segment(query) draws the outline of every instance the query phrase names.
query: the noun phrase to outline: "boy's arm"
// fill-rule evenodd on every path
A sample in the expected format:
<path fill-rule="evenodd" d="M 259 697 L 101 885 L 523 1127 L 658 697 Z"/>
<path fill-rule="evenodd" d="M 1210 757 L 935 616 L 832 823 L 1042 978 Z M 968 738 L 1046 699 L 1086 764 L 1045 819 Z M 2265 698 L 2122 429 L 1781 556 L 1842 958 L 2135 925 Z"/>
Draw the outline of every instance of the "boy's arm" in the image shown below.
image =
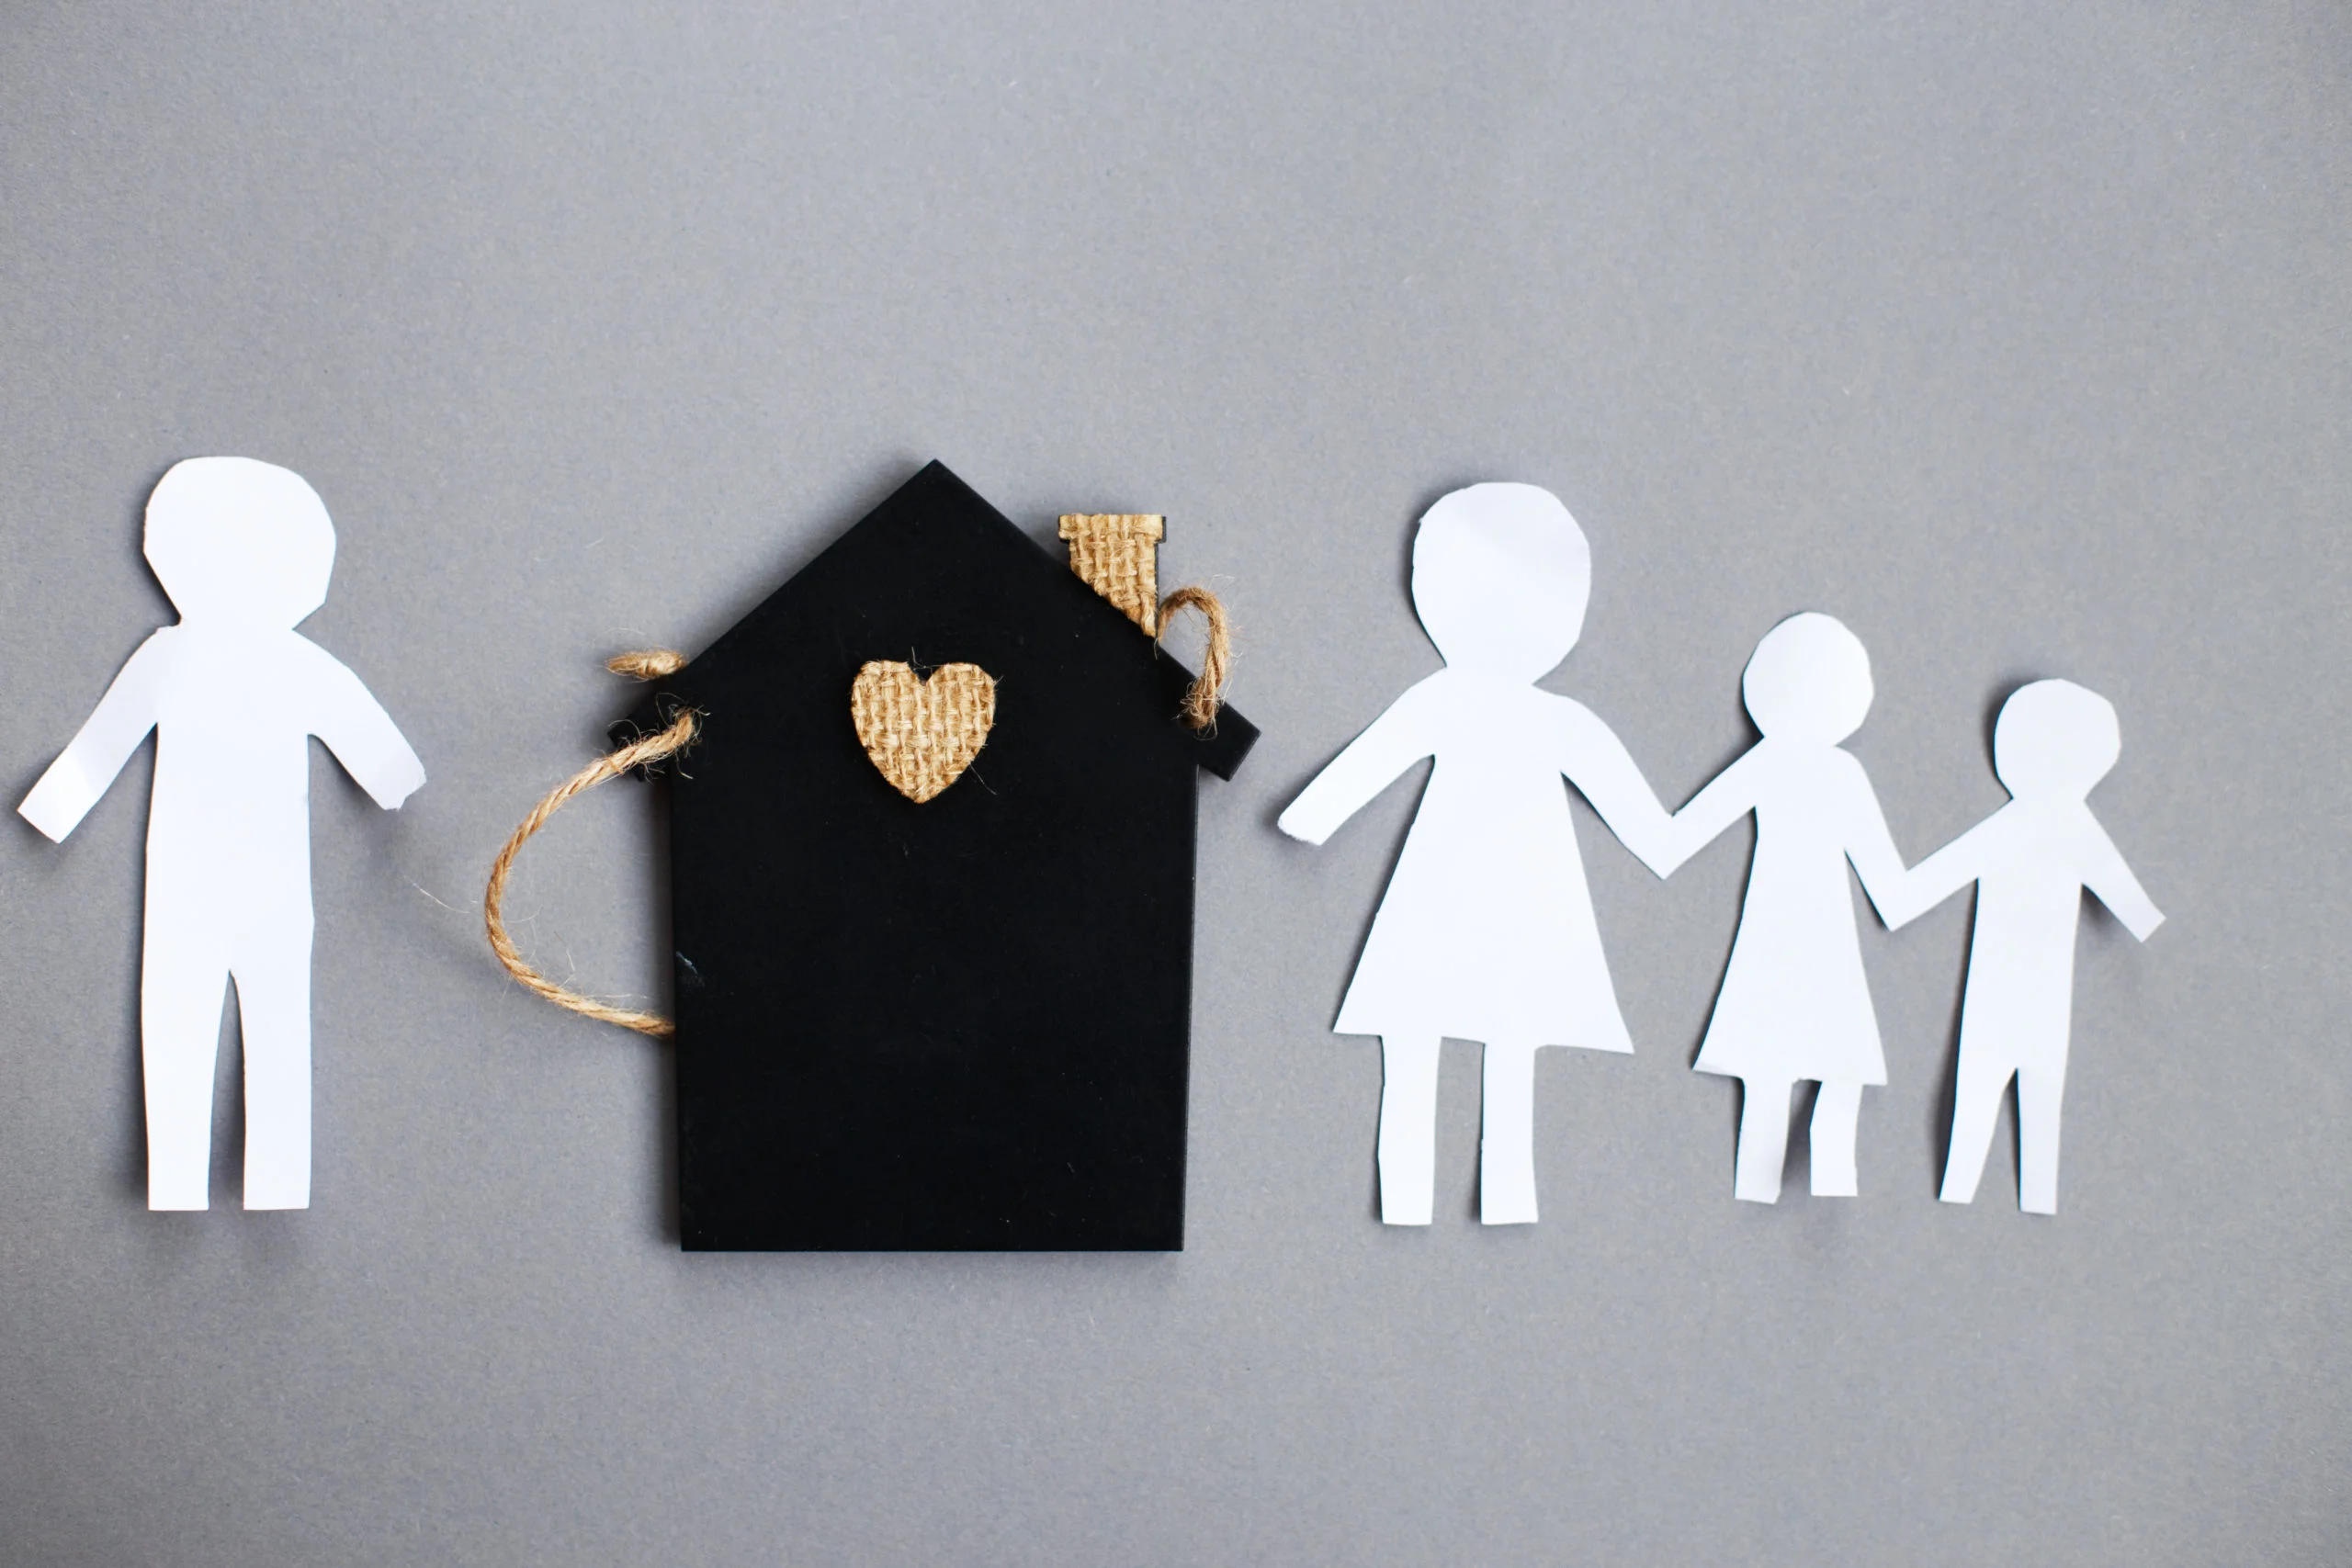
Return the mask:
<path fill-rule="evenodd" d="M 1756 748 L 1749 749 L 1706 784 L 1671 817 L 1659 874 L 1669 874 L 1755 807 L 1749 776 L 1755 769 Z"/>
<path fill-rule="evenodd" d="M 1566 716 L 1560 769 L 1624 846 L 1658 876 L 1666 876 L 1686 856 L 1675 853 L 1679 840 L 1670 818 L 1618 737 L 1600 719 L 1580 705 L 1571 704 Z"/>
<path fill-rule="evenodd" d="M 165 628 L 150 636 L 121 669 L 85 723 L 37 783 L 18 808 L 19 814 L 51 840 L 62 842 L 99 799 L 156 722 L 161 691 L 170 673 L 172 630 Z"/>
<path fill-rule="evenodd" d="M 395 809 L 426 779 L 423 765 L 388 714 L 350 670 L 316 645 L 298 637 L 309 653 L 310 730 L 322 740 L 354 779 L 385 809 Z"/>
<path fill-rule="evenodd" d="M 2103 829 L 2093 820 L 2088 822 L 2092 842 L 2086 844 L 2085 884 L 2138 941 L 2145 942 L 2165 919 Z"/>
<path fill-rule="evenodd" d="M 1424 719 L 1421 684 L 1405 693 L 1333 759 L 1282 813 L 1275 825 L 1287 836 L 1320 845 L 1336 829 L 1420 758 L 1430 755 L 1435 745 Z"/>
<path fill-rule="evenodd" d="M 1983 871 L 1985 843 L 1998 818 L 1998 812 L 1967 830 L 1910 869 L 1884 900 L 1873 896 L 1873 902 L 1890 930 L 1900 928 L 1979 879 Z"/>

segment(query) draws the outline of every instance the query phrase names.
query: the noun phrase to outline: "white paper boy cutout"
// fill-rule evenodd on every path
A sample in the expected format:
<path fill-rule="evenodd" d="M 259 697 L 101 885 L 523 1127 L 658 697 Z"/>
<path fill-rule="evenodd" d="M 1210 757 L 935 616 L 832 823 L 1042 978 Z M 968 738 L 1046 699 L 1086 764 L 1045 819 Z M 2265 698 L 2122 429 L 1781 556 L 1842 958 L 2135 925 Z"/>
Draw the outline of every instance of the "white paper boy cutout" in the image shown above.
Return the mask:
<path fill-rule="evenodd" d="M 199 1210 L 208 1207 L 211 1087 L 225 986 L 234 976 L 243 1034 L 246 1141 L 243 1200 L 249 1210 L 308 1207 L 311 1154 L 309 736 L 317 735 L 382 807 L 394 808 L 425 779 L 422 764 L 379 704 L 347 668 L 292 629 L 324 601 L 336 543 L 329 516 L 311 487 L 291 471 L 246 458 L 216 457 L 181 461 L 162 478 L 146 506 L 145 554 L 182 618 L 150 636 L 118 675 L 90 718 L 19 807 L 21 816 L 61 842 L 99 798 L 152 728 L 158 737 L 147 851 L 141 1018 L 151 1209 Z"/>
<path fill-rule="evenodd" d="M 2070 1032 L 2074 958 L 2082 891 L 2087 886 L 2136 938 L 2144 942 L 2164 919 L 2086 806 L 2086 795 L 2118 761 L 2120 736 L 2114 709 L 2105 699 L 2069 681 L 2045 680 L 2024 686 L 2005 702 L 1995 728 L 1995 768 L 2013 800 L 1914 868 L 1888 917 L 1897 925 L 1974 882 L 1979 890 L 1964 992 L 1951 1140 L 1940 1198 L 1960 1204 L 1973 1201 L 1989 1149 L 2001 1098 L 2012 1075 L 2017 1079 L 2020 1209 L 2043 1214 L 2055 1213 L 2061 1110 Z"/>
<path fill-rule="evenodd" d="M 1874 694 L 1867 654 L 1852 632 L 1829 615 L 1805 612 L 1779 624 L 1759 642 L 1743 675 L 1743 700 L 1763 738 L 1676 813 L 1668 871 L 1752 810 L 1758 824 L 1753 863 L 1734 948 L 1695 1068 L 1742 1078 L 1743 1100 L 1736 1164 L 1736 1198 L 1776 1202 L 1786 1152 L 1791 1091 L 1799 1079 L 1819 1083 L 1810 1137 L 1811 1189 L 1815 1195 L 1856 1195 L 1855 1137 L 1862 1087 L 1886 1083 L 1884 1058 L 1862 965 L 1847 866 L 1849 861 L 1875 906 L 1883 910 L 1905 871 L 1862 766 L 1838 744 L 1860 726 Z"/>
<path fill-rule="evenodd" d="M 1480 1216 L 1489 1225 L 1537 1219 L 1532 1135 L 1534 1051 L 1547 1044 L 1629 1053 L 1633 1047 L 1609 977 L 1562 778 L 1571 781 L 1623 843 L 1656 870 L 1668 838 L 1667 816 L 1615 735 L 1583 705 L 1532 684 L 1564 660 L 1580 633 L 1591 580 L 1587 540 L 1558 499 L 1532 485 L 1487 482 L 1445 495 L 1421 519 L 1413 547 L 1412 592 L 1418 615 L 1446 666 L 1412 687 L 1336 757 L 1278 818 L 1283 833 L 1317 844 L 1420 758 L 1434 757 L 1432 773 L 1334 1026 L 1335 1033 L 1380 1035 L 1385 1072 L 1378 1143 L 1382 1220 L 1392 1224 L 1429 1224 L 1433 1202 L 1435 1099 L 1442 1037 L 1476 1041 L 1484 1046 Z"/>

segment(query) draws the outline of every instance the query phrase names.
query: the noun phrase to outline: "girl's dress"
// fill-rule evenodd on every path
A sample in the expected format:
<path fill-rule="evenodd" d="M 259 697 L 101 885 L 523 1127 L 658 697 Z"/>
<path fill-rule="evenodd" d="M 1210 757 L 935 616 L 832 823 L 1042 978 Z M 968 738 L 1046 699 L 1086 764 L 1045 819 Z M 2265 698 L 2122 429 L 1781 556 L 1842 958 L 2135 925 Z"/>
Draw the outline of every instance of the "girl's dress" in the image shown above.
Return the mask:
<path fill-rule="evenodd" d="M 1610 981 L 1563 778 L 1570 778 L 1621 835 L 1662 812 L 1613 734 L 1581 704 L 1535 688 L 1442 671 L 1408 690 L 1357 742 L 1399 762 L 1434 754 L 1434 769 L 1334 1025 L 1335 1033 L 1444 1036 L 1487 1043 L 1570 1045 L 1624 1053 L 1633 1048 Z"/>
<path fill-rule="evenodd" d="M 1900 864 L 1865 773 L 1857 760 L 1833 746 L 1766 739 L 1747 752 L 1684 810 L 1700 816 L 1705 796 L 1722 789 L 1732 802 L 1749 799 L 1757 818 L 1757 843 L 1746 899 L 1727 970 L 1694 1069 L 1769 1082 L 1886 1083 L 1885 1062 L 1861 961 L 1848 866 L 1849 855 L 1883 892 L 1881 866 L 1900 874 Z"/>

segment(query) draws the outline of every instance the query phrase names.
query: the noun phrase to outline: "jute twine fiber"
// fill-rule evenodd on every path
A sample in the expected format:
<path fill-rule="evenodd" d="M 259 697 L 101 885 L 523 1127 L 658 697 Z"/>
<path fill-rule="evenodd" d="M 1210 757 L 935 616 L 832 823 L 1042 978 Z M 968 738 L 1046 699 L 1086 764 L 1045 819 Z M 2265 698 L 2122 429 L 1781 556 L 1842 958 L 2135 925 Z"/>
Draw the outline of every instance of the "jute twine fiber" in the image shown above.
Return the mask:
<path fill-rule="evenodd" d="M 1158 606 L 1159 636 L 1163 637 L 1171 615 L 1187 607 L 1201 613 L 1206 627 L 1200 671 L 1189 686 L 1180 709 L 1182 721 L 1193 730 L 1213 730 L 1217 714 L 1223 705 L 1223 690 L 1229 674 L 1232 655 L 1230 620 L 1220 600 L 1209 589 L 1190 585 L 1171 592 Z"/>
<path fill-rule="evenodd" d="M 1170 615 L 1186 607 L 1198 611 L 1205 621 L 1205 641 L 1200 673 L 1188 690 L 1180 713 L 1187 726 L 1199 731 L 1213 728 L 1231 664 L 1230 620 L 1216 593 L 1199 586 L 1182 587 L 1161 599 L 1157 591 L 1156 549 L 1165 535 L 1165 514 L 1060 514 L 1058 534 L 1069 544 L 1071 570 L 1156 639 L 1164 636 Z"/>
<path fill-rule="evenodd" d="M 612 1007 L 554 983 L 537 972 L 522 957 L 503 919 L 503 902 L 514 862 L 522 846 L 574 796 L 609 779 L 670 757 L 684 750 L 697 734 L 697 715 L 684 709 L 669 728 L 613 751 L 575 774 L 541 799 L 506 841 L 492 864 L 484 895 L 484 924 L 493 953 L 512 977 L 548 1001 L 586 1017 L 666 1040 L 675 1032 L 673 1021 L 655 1014 Z M 674 651 L 658 649 L 625 653 L 607 661 L 609 671 L 642 681 L 662 679 L 684 668 L 685 660 Z"/>
<path fill-rule="evenodd" d="M 951 663 L 936 668 L 926 681 L 905 663 L 876 660 L 865 663 L 853 682 L 851 714 L 860 742 L 884 779 L 918 805 L 937 796 L 959 777 L 983 747 L 995 716 L 995 680 L 973 663 Z"/>
<path fill-rule="evenodd" d="M 906 665 L 875 660 L 863 667 L 852 688 L 852 716 L 862 743 L 888 781 L 919 803 L 937 796 L 967 767 L 983 745 L 994 721 L 994 681 L 969 663 L 941 666 L 926 682 Z M 1232 659 L 1230 621 L 1219 598 L 1204 587 L 1186 586 L 1157 598 L 1156 547 L 1164 534 L 1164 517 L 1154 514 L 1064 514 L 1059 536 L 1069 543 L 1072 570 L 1158 641 L 1177 612 L 1193 608 L 1204 617 L 1205 635 L 1200 672 L 1188 688 L 1180 711 L 1183 723 L 1197 730 L 1213 730 Z M 503 919 L 503 900 L 517 853 L 572 797 L 610 779 L 679 754 L 696 738 L 699 716 L 684 709 L 667 728 L 603 756 L 543 797 L 507 840 L 492 865 L 483 901 L 485 929 L 493 953 L 510 976 L 540 997 L 580 1015 L 666 1040 L 674 1034 L 674 1022 L 657 1014 L 612 1007 L 546 979 L 523 958 Z M 626 652 L 606 661 L 608 671 L 641 681 L 663 679 L 685 667 L 683 656 L 668 649 Z"/>

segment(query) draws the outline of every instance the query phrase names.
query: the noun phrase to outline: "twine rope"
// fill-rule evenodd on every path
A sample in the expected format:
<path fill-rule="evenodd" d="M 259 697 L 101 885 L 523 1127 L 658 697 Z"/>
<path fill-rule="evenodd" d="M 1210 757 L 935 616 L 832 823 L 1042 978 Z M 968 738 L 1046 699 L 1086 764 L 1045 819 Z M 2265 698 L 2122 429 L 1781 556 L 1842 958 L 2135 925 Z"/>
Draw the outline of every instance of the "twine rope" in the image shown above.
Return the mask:
<path fill-rule="evenodd" d="M 611 778 L 678 754 L 696 737 L 697 714 L 683 709 L 670 727 L 602 756 L 544 796 L 510 836 L 492 865 L 484 897 L 484 921 L 490 945 L 503 966 L 517 981 L 545 999 L 581 1015 L 664 1040 L 674 1034 L 674 1022 L 657 1014 L 610 1006 L 548 980 L 526 962 L 510 935 L 503 917 L 503 901 L 518 851 L 564 806 L 580 794 Z M 684 658 L 671 650 L 656 649 L 623 653 L 607 661 L 608 671 L 641 681 L 662 679 L 684 668 Z"/>
<path fill-rule="evenodd" d="M 1188 688 L 1180 710 L 1182 721 L 1193 730 L 1213 731 L 1229 674 L 1232 654 L 1230 620 L 1221 601 L 1210 589 L 1189 584 L 1170 592 L 1158 605 L 1158 632 L 1155 640 L 1164 637 L 1171 615 L 1187 607 L 1200 613 L 1205 624 L 1205 637 L 1200 671 Z"/>

